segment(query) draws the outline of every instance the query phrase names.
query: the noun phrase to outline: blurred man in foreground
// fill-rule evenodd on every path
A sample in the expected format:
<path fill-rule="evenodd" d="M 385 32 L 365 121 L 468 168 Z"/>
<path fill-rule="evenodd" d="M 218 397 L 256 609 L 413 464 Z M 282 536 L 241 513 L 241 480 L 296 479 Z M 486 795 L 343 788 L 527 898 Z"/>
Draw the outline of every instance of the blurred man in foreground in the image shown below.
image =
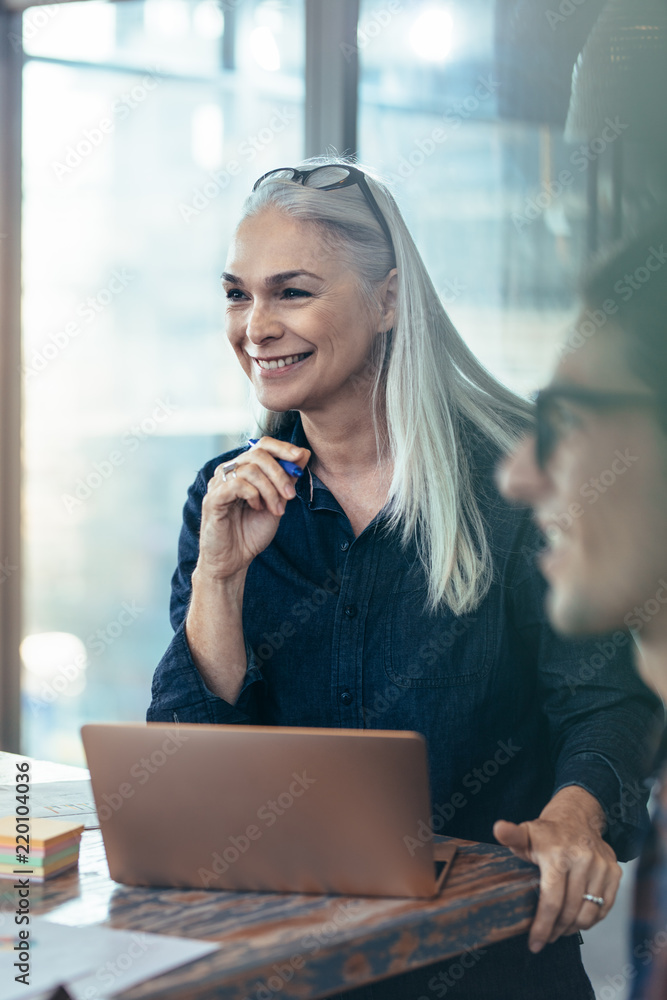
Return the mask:
<path fill-rule="evenodd" d="M 615 629 L 620 643 L 629 628 L 636 643 L 636 665 L 643 679 L 667 700 L 667 220 L 662 219 L 600 266 L 584 285 L 582 314 L 565 344 L 552 383 L 538 395 L 536 428 L 499 470 L 500 489 L 507 497 L 530 504 L 547 540 L 539 565 L 549 585 L 547 607 L 552 624 L 562 635 L 583 636 Z M 636 891 L 632 954 L 633 965 L 627 969 L 635 1000 L 667 999 L 667 774 L 663 768 L 653 825 L 641 855 Z M 494 831 L 500 841 L 530 860 L 530 824 L 497 823 Z M 572 698 L 586 678 L 572 677 Z M 603 652 L 598 666 L 587 669 L 606 670 Z"/>

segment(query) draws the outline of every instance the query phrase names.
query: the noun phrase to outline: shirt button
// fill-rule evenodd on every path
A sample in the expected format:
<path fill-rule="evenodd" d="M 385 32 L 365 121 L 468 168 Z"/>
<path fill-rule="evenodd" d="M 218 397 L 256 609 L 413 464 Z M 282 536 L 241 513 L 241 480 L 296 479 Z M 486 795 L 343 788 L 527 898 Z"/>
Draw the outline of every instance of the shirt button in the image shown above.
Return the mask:
<path fill-rule="evenodd" d="M 349 690 L 344 690 L 340 695 L 340 700 L 344 706 L 348 706 L 353 702 L 353 696 Z"/>
<path fill-rule="evenodd" d="M 340 545 L 340 549 L 344 552 L 348 550 L 349 546 L 349 542 L 347 541 L 343 541 Z"/>
<path fill-rule="evenodd" d="M 352 618 L 356 617 L 358 609 L 356 605 L 350 604 L 352 605 L 347 605 L 344 609 L 344 613 L 348 618 Z"/>

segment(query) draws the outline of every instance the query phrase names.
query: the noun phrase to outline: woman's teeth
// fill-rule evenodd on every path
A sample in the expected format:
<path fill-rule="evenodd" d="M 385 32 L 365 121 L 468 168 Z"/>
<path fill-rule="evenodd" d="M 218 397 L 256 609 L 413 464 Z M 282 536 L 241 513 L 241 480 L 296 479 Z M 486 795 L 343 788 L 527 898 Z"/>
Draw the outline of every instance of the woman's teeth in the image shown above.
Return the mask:
<path fill-rule="evenodd" d="M 308 356 L 310 352 L 299 354 L 275 360 L 266 361 L 258 359 L 258 363 L 260 367 L 266 370 L 270 370 L 283 367 L 288 366 L 302 360 Z"/>

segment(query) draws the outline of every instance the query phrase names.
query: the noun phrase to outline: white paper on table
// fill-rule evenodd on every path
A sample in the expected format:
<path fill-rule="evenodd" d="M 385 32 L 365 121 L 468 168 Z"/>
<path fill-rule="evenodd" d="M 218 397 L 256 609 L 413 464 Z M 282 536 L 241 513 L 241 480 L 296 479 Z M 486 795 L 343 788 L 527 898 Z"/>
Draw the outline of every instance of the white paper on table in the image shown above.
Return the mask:
<path fill-rule="evenodd" d="M 29 802 L 30 816 L 34 818 L 50 818 L 78 820 L 87 828 L 98 828 L 99 824 L 95 810 L 95 805 L 90 781 L 85 779 L 30 784 Z M 16 804 L 16 788 L 4 786 L 0 790 L 0 816 L 13 815 Z"/>
<path fill-rule="evenodd" d="M 22 755 L 18 755 L 5 751 L 0 751 L 0 785 L 9 785 L 13 787 L 16 779 L 17 765 L 21 764 L 23 769 L 28 762 L 31 783 L 42 783 L 54 780 L 82 780 L 90 777 L 87 768 L 39 760 Z"/>
<path fill-rule="evenodd" d="M 13 966 L 18 954 L 12 949 L 17 939 L 9 940 L 9 951 L 0 951 L 0 994 L 4 1000 L 17 1000 L 34 996 L 63 984 L 75 1000 L 102 1000 L 145 980 L 154 977 L 218 950 L 219 944 L 140 932 L 122 931 L 99 926 L 76 926 L 59 924 L 48 918 L 32 917 L 29 926 L 30 958 L 29 987 L 14 979 L 21 972 Z"/>
<path fill-rule="evenodd" d="M 108 934 L 114 937 L 108 941 L 109 950 L 106 960 L 97 967 L 94 973 L 79 978 L 67 980 L 66 987 L 73 1000 L 104 1000 L 137 984 L 156 977 L 211 953 L 219 948 L 219 944 L 157 934 L 138 932 L 108 930 Z"/>
<path fill-rule="evenodd" d="M 99 967 L 99 963 L 103 963 L 109 947 L 102 933 L 103 928 L 91 927 L 74 928 L 57 925 L 38 917 L 33 917 L 28 925 L 3 925 L 0 941 L 0 994 L 4 1000 L 17 1000 L 30 997 L 46 990 L 52 989 L 68 978 L 80 976 Z M 20 960 L 13 946 L 19 943 L 18 933 L 21 929 L 29 931 L 29 986 L 15 979 L 22 972 L 13 965 Z"/>

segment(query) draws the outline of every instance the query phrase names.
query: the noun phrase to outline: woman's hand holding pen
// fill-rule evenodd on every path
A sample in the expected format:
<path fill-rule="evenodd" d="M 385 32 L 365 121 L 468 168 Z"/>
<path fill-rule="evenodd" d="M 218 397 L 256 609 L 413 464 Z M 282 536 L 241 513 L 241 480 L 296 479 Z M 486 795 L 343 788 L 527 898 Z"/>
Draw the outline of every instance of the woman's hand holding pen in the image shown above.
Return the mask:
<path fill-rule="evenodd" d="M 270 437 L 263 437 L 254 447 L 238 456 L 233 462 L 218 466 L 208 485 L 208 491 L 203 501 L 198 570 L 219 581 L 227 580 L 246 570 L 252 560 L 271 543 L 287 502 L 295 496 L 294 482 L 297 477 L 289 474 L 280 463 L 292 463 L 303 470 L 310 457 L 310 451 Z"/>
<path fill-rule="evenodd" d="M 311 451 L 265 436 L 253 447 L 232 461 L 219 466 L 209 482 L 207 493 L 203 500 L 198 562 L 192 576 L 192 595 L 185 626 L 185 633 L 193 660 L 208 689 L 231 704 L 235 704 L 242 689 L 247 667 L 247 659 L 242 620 L 243 596 L 247 569 L 254 558 L 270 544 L 276 532 L 287 502 L 295 496 L 294 483 L 297 477 L 281 466 L 280 462 L 295 463 L 302 470 L 310 458 Z"/>

